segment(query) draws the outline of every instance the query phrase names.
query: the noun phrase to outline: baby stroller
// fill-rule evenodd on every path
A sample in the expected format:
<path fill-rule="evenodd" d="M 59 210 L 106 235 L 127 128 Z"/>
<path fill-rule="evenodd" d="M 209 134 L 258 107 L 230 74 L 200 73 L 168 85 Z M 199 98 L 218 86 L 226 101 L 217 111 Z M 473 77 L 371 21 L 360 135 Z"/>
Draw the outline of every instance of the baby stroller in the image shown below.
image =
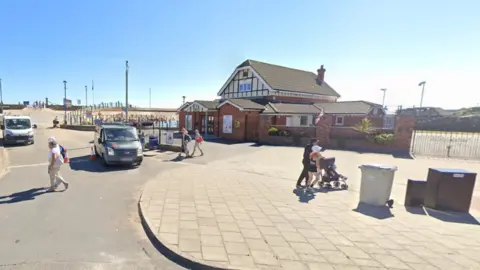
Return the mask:
<path fill-rule="evenodd" d="M 346 182 L 348 178 L 347 177 L 340 174 L 336 172 L 335 158 L 325 158 L 320 160 L 320 164 L 322 168 L 323 168 L 325 173 L 324 174 L 319 185 L 321 187 L 331 188 L 332 186 L 336 188 L 344 189 L 344 190 L 348 189 L 348 185 Z"/>

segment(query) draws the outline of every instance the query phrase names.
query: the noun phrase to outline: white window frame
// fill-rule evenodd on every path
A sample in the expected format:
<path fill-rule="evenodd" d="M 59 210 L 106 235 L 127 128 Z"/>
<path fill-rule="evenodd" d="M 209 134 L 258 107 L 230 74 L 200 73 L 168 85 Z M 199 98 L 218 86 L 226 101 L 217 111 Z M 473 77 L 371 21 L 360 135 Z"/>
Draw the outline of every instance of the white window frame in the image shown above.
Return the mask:
<path fill-rule="evenodd" d="M 339 126 L 343 126 L 344 124 L 344 116 L 336 116 L 335 119 L 335 125 Z M 339 123 L 339 121 L 337 120 L 341 119 L 341 123 Z"/>
<path fill-rule="evenodd" d="M 303 126 L 309 126 L 308 119 L 309 121 L 309 117 L 305 115 L 301 115 L 300 118 L 299 125 L 303 127 Z M 302 119 L 304 119 L 304 117 L 306 122 L 305 125 L 302 124 Z"/>

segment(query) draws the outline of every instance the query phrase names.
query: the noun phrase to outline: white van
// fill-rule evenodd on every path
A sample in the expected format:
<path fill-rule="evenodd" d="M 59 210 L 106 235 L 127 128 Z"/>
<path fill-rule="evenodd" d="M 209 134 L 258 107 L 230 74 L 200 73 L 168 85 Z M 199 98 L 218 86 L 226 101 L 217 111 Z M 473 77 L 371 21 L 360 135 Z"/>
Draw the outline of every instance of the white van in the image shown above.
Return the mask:
<path fill-rule="evenodd" d="M 1 127 L 3 135 L 3 141 L 4 145 L 11 144 L 30 144 L 28 143 L 34 144 L 34 133 L 33 129 L 37 127 L 31 123 L 31 118 L 28 116 L 18 116 L 4 115 L 1 123 Z"/>

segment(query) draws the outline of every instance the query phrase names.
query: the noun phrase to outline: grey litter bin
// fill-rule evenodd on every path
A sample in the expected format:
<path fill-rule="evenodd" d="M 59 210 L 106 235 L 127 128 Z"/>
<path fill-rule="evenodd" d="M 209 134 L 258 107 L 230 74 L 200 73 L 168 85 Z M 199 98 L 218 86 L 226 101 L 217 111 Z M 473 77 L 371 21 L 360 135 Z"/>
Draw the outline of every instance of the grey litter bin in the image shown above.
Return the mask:
<path fill-rule="evenodd" d="M 359 202 L 367 204 L 377 206 L 385 206 L 386 204 L 391 208 L 393 204 L 393 200 L 390 199 L 394 178 L 395 171 L 398 170 L 396 166 L 373 164 L 360 165 L 359 167 L 361 170 L 362 175 L 361 179 L 360 194 Z"/>

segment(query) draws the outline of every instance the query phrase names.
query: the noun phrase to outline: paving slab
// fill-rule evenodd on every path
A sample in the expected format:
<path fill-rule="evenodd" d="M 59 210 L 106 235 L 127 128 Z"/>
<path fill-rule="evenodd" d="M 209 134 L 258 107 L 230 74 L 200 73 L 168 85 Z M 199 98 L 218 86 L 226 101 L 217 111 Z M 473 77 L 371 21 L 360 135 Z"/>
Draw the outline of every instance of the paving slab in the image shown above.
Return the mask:
<path fill-rule="evenodd" d="M 204 163 L 186 162 L 181 168 L 160 173 L 157 178 L 147 183 L 139 203 L 140 211 L 152 233 L 164 248 L 193 263 L 226 269 L 456 269 L 480 269 L 480 230 L 476 210 L 472 210 L 471 215 L 451 217 L 444 213 L 420 208 L 407 209 L 403 206 L 406 178 L 425 178 L 428 167 L 459 167 L 474 170 L 479 165 L 466 162 L 394 159 L 384 155 L 372 155 L 333 151 L 326 153 L 337 157 L 340 172 L 350 176 L 350 189 L 339 191 L 317 190 L 310 192 L 294 187 L 300 169 L 301 150 L 294 148 L 265 147 L 250 154 L 235 155 Z M 367 162 L 397 165 L 399 169 L 396 175 L 392 196 L 396 201 L 393 209 L 363 206 L 358 204 L 359 178 L 358 166 Z"/>

